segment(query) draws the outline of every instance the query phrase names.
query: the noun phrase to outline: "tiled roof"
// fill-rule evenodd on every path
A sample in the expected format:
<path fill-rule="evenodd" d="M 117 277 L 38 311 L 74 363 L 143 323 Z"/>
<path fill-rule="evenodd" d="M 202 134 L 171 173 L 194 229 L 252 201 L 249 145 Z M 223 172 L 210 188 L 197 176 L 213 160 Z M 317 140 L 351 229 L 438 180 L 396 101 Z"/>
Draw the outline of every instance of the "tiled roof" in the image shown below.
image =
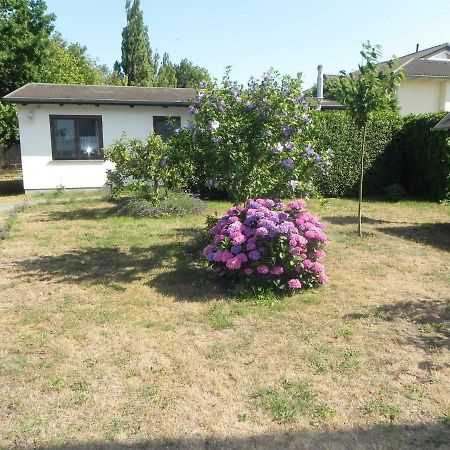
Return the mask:
<path fill-rule="evenodd" d="M 187 106 L 196 97 L 196 90 L 188 88 L 137 87 L 90 85 L 37 84 L 31 83 L 20 88 L 5 96 L 2 101 L 14 103 L 61 103 L 84 104 L 107 104 L 140 105 L 181 106 Z"/>
<path fill-rule="evenodd" d="M 450 113 L 449 113 L 432 129 L 436 130 L 450 130 Z"/>

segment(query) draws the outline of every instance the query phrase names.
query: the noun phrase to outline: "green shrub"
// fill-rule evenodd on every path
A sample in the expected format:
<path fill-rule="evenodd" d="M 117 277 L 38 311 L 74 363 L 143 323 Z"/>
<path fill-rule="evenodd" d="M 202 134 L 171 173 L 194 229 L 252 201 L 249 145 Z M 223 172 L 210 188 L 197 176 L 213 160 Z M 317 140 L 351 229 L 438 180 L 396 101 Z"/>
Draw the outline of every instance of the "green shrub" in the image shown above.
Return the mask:
<path fill-rule="evenodd" d="M 261 80 L 251 79 L 245 88 L 230 80 L 227 72 L 221 84 L 211 83 L 200 88 L 196 101 L 188 108 L 193 116 L 188 128 L 179 132 L 170 142 L 172 149 L 171 159 L 174 165 L 179 167 L 179 173 L 184 172 L 186 186 L 203 193 L 216 189 L 236 201 L 248 198 L 265 196 L 280 197 L 296 196 L 305 191 L 310 191 L 312 178 L 316 173 L 324 174 L 329 166 L 328 148 L 320 152 L 312 139 L 305 140 L 305 130 L 312 124 L 305 98 L 301 98 L 301 82 L 299 78 L 283 77 L 274 72 L 267 72 Z"/>
<path fill-rule="evenodd" d="M 107 176 L 112 198 L 119 198 L 123 196 L 130 196 L 144 199 L 153 204 L 158 203 L 165 195 L 159 191 L 161 187 L 173 187 L 177 178 L 174 170 L 169 163 L 169 148 L 159 135 L 150 134 L 146 140 L 133 139 L 129 140 L 124 136 L 109 147 L 105 149 L 105 158 L 115 164 L 115 168 L 108 172 Z"/>
<path fill-rule="evenodd" d="M 206 206 L 202 200 L 186 193 L 178 193 L 170 192 L 156 203 L 141 198 L 127 197 L 120 198 L 118 202 L 119 213 L 139 217 L 154 217 L 177 216 L 183 216 L 191 214 L 197 214 L 203 212 Z"/>
<path fill-rule="evenodd" d="M 434 200 L 441 200 L 449 196 L 450 192 L 450 140 L 448 134 L 443 131 L 434 131 L 433 127 L 444 117 L 445 113 L 429 113 L 431 114 L 411 115 L 404 118 L 403 129 L 397 134 L 396 145 L 399 149 L 403 157 L 403 167 L 400 182 L 411 196 Z"/>
<path fill-rule="evenodd" d="M 330 148 L 334 155 L 330 169 L 326 177 L 316 177 L 315 183 L 320 193 L 328 197 L 352 196 L 358 192 L 361 134 L 346 111 L 320 111 L 313 114 L 313 126 L 308 132 L 311 139 L 315 140 L 320 151 Z M 370 195 L 382 195 L 385 188 L 399 180 L 401 168 L 401 159 L 398 151 L 392 144 L 393 139 L 401 127 L 401 118 L 394 112 L 374 113 L 372 120 L 369 123 L 367 133 L 367 144 L 365 156 L 365 168 L 364 191 Z"/>

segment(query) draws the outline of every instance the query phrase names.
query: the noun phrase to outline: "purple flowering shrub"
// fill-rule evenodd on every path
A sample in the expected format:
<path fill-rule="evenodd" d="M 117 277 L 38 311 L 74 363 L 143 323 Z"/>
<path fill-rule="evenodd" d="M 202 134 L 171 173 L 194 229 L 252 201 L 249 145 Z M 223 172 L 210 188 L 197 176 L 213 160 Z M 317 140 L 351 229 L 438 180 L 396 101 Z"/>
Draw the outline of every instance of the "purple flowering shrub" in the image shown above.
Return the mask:
<path fill-rule="evenodd" d="M 312 177 L 326 173 L 330 165 L 331 154 L 306 137 L 313 135 L 306 131 L 314 125 L 310 106 L 302 95 L 300 78 L 280 77 L 276 72 L 268 72 L 259 80 L 252 78 L 246 87 L 230 80 L 228 72 L 220 83 L 202 83 L 196 97 L 189 109 L 191 119 L 186 129 L 178 129 L 171 140 L 171 163 L 179 166 L 185 183 L 196 192 L 222 191 L 237 202 L 247 198 L 265 197 L 290 197 L 312 191 Z"/>
<path fill-rule="evenodd" d="M 281 202 L 268 199 L 255 200 L 248 200 L 245 206 L 241 204 L 233 207 L 209 230 L 212 240 L 203 250 L 203 255 L 217 274 L 250 289 L 261 287 L 284 292 L 295 291 L 325 283 L 327 279 L 322 261 L 325 255 L 323 248 L 328 241 L 322 225 L 314 216 L 305 209 L 306 203 L 302 200 L 291 201 L 286 205 Z"/>

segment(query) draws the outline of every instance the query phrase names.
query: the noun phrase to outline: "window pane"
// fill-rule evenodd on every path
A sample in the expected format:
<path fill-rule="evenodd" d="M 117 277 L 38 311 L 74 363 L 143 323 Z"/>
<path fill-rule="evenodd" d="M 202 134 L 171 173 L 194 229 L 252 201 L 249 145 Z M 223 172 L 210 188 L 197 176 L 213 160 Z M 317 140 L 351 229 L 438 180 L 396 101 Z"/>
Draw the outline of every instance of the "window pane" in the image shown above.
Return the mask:
<path fill-rule="evenodd" d="M 175 129 L 181 126 L 181 117 L 153 116 L 153 127 L 154 133 L 161 136 L 165 140 L 169 138 L 173 135 Z"/>
<path fill-rule="evenodd" d="M 79 119 L 79 127 L 80 149 L 80 157 L 85 158 L 98 158 L 100 154 L 100 146 L 99 125 L 98 120 L 94 119 Z"/>
<path fill-rule="evenodd" d="M 75 121 L 72 119 L 55 119 L 53 122 L 54 129 L 55 147 L 55 153 L 58 158 L 65 158 L 70 159 L 75 158 L 77 154 L 76 149 L 76 142 Z"/>

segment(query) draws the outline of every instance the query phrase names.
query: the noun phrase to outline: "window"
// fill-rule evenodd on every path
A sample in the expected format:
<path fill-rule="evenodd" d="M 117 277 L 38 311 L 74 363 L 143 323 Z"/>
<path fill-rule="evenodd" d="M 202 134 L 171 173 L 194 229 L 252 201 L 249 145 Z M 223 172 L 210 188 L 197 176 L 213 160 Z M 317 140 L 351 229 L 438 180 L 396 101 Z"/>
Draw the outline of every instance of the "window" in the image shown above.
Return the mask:
<path fill-rule="evenodd" d="M 176 116 L 153 116 L 153 127 L 154 133 L 161 136 L 165 140 L 171 137 L 176 129 L 181 127 L 181 118 Z"/>
<path fill-rule="evenodd" d="M 50 116 L 50 123 L 53 160 L 94 160 L 103 159 L 103 155 L 102 148 L 103 144 L 102 129 L 102 121 L 101 116 Z"/>

